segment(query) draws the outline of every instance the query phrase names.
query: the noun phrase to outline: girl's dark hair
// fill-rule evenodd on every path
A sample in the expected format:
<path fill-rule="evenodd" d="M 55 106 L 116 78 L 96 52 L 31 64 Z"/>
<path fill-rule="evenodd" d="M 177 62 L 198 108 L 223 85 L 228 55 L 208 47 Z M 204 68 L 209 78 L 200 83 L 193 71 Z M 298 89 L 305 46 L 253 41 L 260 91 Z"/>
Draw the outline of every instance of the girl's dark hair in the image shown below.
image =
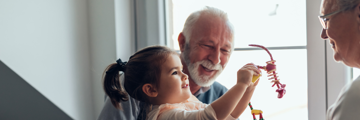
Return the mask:
<path fill-rule="evenodd" d="M 103 85 L 105 93 L 110 97 L 112 103 L 116 108 L 120 108 L 119 102 L 128 100 L 128 94 L 133 98 L 150 105 L 149 97 L 141 90 L 143 85 L 148 83 L 158 86 L 158 81 L 160 78 L 161 68 L 161 64 L 165 62 L 166 58 L 172 53 L 177 54 L 176 52 L 166 47 L 162 46 L 151 46 L 143 49 L 137 52 L 131 57 L 127 63 L 118 60 L 117 63 L 110 64 L 106 69 L 104 73 L 105 75 L 103 81 Z M 125 73 L 123 89 L 120 83 L 120 77 L 119 70 Z"/>

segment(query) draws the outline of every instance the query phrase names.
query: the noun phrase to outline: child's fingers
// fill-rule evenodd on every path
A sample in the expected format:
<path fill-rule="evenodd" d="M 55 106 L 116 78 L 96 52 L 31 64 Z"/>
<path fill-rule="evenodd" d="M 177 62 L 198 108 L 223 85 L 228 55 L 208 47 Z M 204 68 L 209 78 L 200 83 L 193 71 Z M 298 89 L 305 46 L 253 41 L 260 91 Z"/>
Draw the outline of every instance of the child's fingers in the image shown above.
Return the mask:
<path fill-rule="evenodd" d="M 255 65 L 252 63 L 248 63 L 245 65 Z"/>
<path fill-rule="evenodd" d="M 252 74 L 251 75 L 259 76 L 257 75 L 259 75 L 261 71 L 252 63 L 249 63 L 245 65 L 240 69 L 248 71 Z"/>
<path fill-rule="evenodd" d="M 256 67 L 253 63 L 249 63 L 245 65 L 238 71 L 246 71 L 250 72 L 251 76 L 252 75 L 258 76 L 261 72 L 257 67 L 257 65 Z"/>
<path fill-rule="evenodd" d="M 254 72 L 254 75 L 259 75 L 260 74 L 260 70 L 254 65 L 248 65 L 245 67 Z"/>

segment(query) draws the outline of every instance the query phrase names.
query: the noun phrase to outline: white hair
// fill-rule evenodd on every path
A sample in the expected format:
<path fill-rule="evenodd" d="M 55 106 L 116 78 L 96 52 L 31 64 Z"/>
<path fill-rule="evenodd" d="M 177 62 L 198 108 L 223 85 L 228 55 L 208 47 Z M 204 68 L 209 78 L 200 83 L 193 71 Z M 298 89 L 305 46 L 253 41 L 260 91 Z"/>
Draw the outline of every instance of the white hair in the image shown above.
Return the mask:
<path fill-rule="evenodd" d="M 191 14 L 189 16 L 186 20 L 183 28 L 182 32 L 185 38 L 186 43 L 189 43 L 193 27 L 202 14 L 206 14 L 212 16 L 217 17 L 225 21 L 228 28 L 232 37 L 230 38 L 234 39 L 233 35 L 234 33 L 233 27 L 231 23 L 229 22 L 227 14 L 223 11 L 219 9 L 212 7 L 206 6 L 204 9 L 194 12 Z"/>
<path fill-rule="evenodd" d="M 343 11 L 352 10 L 360 3 L 360 0 L 336 0 L 336 4 L 337 4 L 339 10 L 345 10 Z"/>

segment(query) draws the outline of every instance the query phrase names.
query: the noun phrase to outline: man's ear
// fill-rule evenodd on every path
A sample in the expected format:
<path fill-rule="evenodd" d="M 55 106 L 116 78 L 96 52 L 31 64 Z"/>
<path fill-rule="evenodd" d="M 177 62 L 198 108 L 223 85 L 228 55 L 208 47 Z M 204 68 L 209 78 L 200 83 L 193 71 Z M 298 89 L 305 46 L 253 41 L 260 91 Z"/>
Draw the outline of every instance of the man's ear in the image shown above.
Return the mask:
<path fill-rule="evenodd" d="M 181 32 L 178 37 L 178 40 L 180 51 L 183 52 L 185 48 L 185 45 L 186 39 L 183 33 Z"/>
<path fill-rule="evenodd" d="M 356 6 L 355 11 L 356 16 L 357 14 L 357 20 L 359 24 L 360 22 L 360 3 Z"/>
<path fill-rule="evenodd" d="M 358 28 L 360 31 L 360 3 L 356 6 L 355 11 L 355 13 L 357 17 L 356 16 L 356 20 L 358 24 Z"/>
<path fill-rule="evenodd" d="M 360 16 L 360 3 L 356 6 L 355 11 L 356 15 L 357 14 L 359 20 Z"/>
<path fill-rule="evenodd" d="M 148 84 L 144 84 L 142 88 L 143 91 L 147 96 L 152 97 L 157 97 L 158 93 L 157 90 L 154 85 L 147 83 Z"/>

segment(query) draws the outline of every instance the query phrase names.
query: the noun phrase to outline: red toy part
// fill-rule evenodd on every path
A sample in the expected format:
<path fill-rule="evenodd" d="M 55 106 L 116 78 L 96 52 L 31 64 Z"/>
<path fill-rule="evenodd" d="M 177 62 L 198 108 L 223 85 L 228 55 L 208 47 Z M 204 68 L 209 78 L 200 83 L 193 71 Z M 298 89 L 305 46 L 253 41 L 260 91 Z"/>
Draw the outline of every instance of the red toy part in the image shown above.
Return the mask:
<path fill-rule="evenodd" d="M 278 78 L 276 71 L 276 67 L 275 62 L 276 62 L 273 58 L 271 54 L 268 50 L 268 49 L 263 46 L 254 44 L 250 44 L 249 46 L 259 47 L 263 49 L 269 54 L 271 61 L 265 62 L 268 64 L 264 67 L 265 66 L 258 66 L 258 68 L 264 69 L 269 74 L 268 77 L 272 76 L 274 76 L 268 79 L 273 81 L 270 81 L 274 83 L 272 86 L 272 87 L 276 85 L 278 89 L 275 91 L 278 92 L 278 98 L 282 98 L 285 94 L 286 92 L 285 88 L 286 86 L 285 84 L 281 84 Z"/>
<path fill-rule="evenodd" d="M 265 66 L 257 66 L 257 68 L 262 69 L 268 72 L 268 77 L 272 77 L 268 79 L 273 81 L 270 81 L 274 83 L 272 86 L 273 88 L 276 85 L 278 89 L 275 91 L 278 92 L 278 98 L 282 98 L 285 94 L 286 92 L 285 88 L 286 86 L 285 84 L 281 84 L 278 78 L 276 71 L 276 67 L 275 62 L 277 61 L 273 60 L 271 53 L 268 50 L 268 49 L 263 46 L 259 45 L 251 44 L 249 46 L 259 47 L 265 50 L 269 54 L 271 61 L 266 62 L 267 65 Z M 262 112 L 261 110 L 257 110 L 253 109 L 251 104 L 249 101 L 249 106 L 251 110 L 252 116 L 253 114 L 253 119 L 256 120 L 256 119 L 255 115 L 259 115 L 259 120 L 264 120 L 263 115 L 262 117 Z"/>

